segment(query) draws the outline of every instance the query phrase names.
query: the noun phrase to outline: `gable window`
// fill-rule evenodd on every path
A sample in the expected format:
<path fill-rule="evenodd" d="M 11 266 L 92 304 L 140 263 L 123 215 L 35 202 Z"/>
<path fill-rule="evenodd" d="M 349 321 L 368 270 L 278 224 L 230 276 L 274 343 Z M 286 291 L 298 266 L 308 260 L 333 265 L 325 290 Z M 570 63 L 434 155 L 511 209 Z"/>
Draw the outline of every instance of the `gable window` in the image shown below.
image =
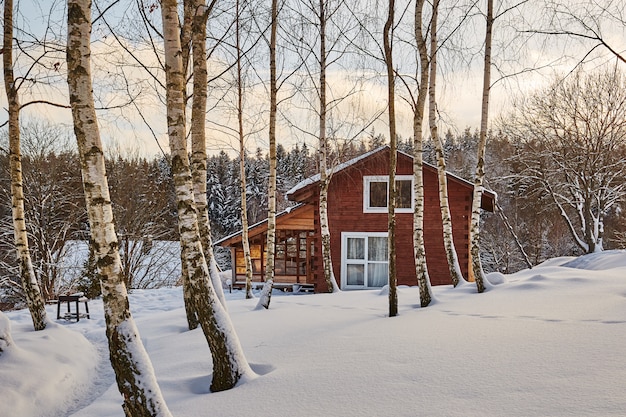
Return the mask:
<path fill-rule="evenodd" d="M 387 232 L 342 232 L 342 254 L 341 287 L 348 289 L 377 288 L 382 287 L 388 283 L 388 257 Z"/>
<path fill-rule="evenodd" d="M 364 176 L 364 186 L 363 190 L 364 210 L 365 213 L 379 213 L 388 211 L 389 189 L 389 176 Z M 398 175 L 396 178 L 396 188 L 397 192 L 396 205 L 396 212 L 412 212 L 413 206 L 413 177 L 409 175 Z"/>

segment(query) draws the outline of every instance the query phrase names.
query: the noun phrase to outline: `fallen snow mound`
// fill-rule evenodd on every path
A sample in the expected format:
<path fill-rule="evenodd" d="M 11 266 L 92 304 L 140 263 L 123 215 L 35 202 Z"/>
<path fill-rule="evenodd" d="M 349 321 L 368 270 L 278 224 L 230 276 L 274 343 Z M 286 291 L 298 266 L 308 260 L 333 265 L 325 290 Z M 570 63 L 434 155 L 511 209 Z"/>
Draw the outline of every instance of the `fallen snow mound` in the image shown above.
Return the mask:
<path fill-rule="evenodd" d="M 605 270 L 623 267 L 626 267 L 626 250 L 611 250 L 602 252 L 594 253 L 578 257 L 561 265 L 564 267 L 586 270 Z"/>
<path fill-rule="evenodd" d="M 14 345 L 0 356 L 0 367 L 3 371 L 0 375 L 0 400 L 2 416 L 56 417 L 71 408 L 73 404 L 86 395 L 97 359 L 96 349 L 80 333 L 69 330 L 63 326 L 49 322 L 44 330 L 35 332 L 31 329 L 25 329 L 23 325 L 16 327 Z M 20 375 L 29 375 L 21 378 Z"/>

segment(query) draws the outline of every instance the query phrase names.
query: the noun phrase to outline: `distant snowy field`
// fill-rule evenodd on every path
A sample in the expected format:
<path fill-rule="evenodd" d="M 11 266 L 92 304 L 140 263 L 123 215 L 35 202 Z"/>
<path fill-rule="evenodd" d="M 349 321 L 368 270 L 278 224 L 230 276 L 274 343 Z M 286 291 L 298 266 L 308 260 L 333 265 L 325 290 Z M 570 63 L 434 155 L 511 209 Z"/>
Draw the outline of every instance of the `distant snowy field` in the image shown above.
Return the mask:
<path fill-rule="evenodd" d="M 427 308 L 419 308 L 417 288 L 399 288 L 400 316 L 387 318 L 387 297 L 384 291 L 356 291 L 333 294 L 276 294 L 268 311 L 253 310 L 257 300 L 245 300 L 241 291 L 227 294 L 228 307 L 248 359 L 258 376 L 227 392 L 210 393 L 211 357 L 201 330 L 187 331 L 180 288 L 134 291 L 130 297 L 131 307 L 169 407 L 176 417 L 215 416 L 548 416 L 626 416 L 626 251 L 609 251 L 577 258 L 560 258 L 512 275 L 489 275 L 495 286 L 485 294 L 476 294 L 474 284 L 458 287 L 434 287 L 436 302 Z M 108 360 L 101 300 L 89 301 L 92 319 L 78 322 L 56 321 L 56 306 L 47 306 L 53 324 L 43 332 L 34 332 L 27 310 L 8 313 L 16 346 L 0 354 L 0 417 L 72 416 L 77 417 L 122 417 L 121 401 Z"/>

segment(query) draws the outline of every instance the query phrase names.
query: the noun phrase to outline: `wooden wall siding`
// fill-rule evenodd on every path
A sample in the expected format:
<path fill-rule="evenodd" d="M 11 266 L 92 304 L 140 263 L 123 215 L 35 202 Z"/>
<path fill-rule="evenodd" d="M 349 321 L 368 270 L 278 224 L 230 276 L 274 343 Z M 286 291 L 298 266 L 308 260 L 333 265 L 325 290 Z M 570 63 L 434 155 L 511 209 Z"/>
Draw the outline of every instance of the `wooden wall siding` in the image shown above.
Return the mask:
<path fill-rule="evenodd" d="M 341 232 L 387 232 L 387 213 L 363 213 L 363 175 L 389 175 L 387 170 L 389 151 L 379 153 L 348 169 L 337 173 L 333 176 L 329 192 L 329 217 L 334 274 L 339 282 L 341 270 Z M 443 231 L 440 212 L 436 170 L 424 169 L 425 197 L 425 237 L 428 268 L 432 284 L 437 285 L 451 284 L 443 242 Z M 468 236 L 471 207 L 472 190 L 459 182 L 448 181 L 453 227 L 453 235 L 463 274 L 467 277 L 469 262 Z M 413 239 L 412 235 L 413 223 L 412 213 L 397 213 L 397 235 L 398 285 L 416 285 L 415 269 L 413 257 Z M 412 160 L 399 153 L 397 175 L 412 175 Z M 316 271 L 317 288 L 325 288 L 321 271 L 321 259 L 316 256 Z M 316 255 L 322 253 L 318 242 Z M 319 225 L 316 224 L 316 235 L 319 235 Z"/>
<path fill-rule="evenodd" d="M 314 226 L 314 206 L 306 205 L 297 209 L 295 215 L 289 216 L 290 213 L 286 214 L 284 220 L 282 219 L 276 225 L 277 229 L 296 230 L 313 230 Z"/>

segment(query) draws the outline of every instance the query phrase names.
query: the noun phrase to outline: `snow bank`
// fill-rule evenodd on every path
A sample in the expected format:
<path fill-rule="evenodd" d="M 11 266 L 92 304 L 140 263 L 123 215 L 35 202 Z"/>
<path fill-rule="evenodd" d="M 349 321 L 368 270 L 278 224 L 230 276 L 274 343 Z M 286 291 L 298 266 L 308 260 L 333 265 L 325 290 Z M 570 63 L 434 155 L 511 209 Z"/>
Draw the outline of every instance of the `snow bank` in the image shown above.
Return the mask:
<path fill-rule="evenodd" d="M 0 415 L 5 416 L 36 417 L 59 417 L 72 408 L 73 404 L 88 394 L 98 358 L 95 348 L 81 334 L 56 323 L 48 323 L 46 330 L 35 332 L 32 328 L 32 324 L 23 324 L 16 326 L 14 331 L 15 345 L 0 355 Z M 4 330 L 8 329 L 7 322 L 2 318 L 0 326 Z"/>
<path fill-rule="evenodd" d="M 0 355 L 6 351 L 14 345 L 11 335 L 11 329 L 9 319 L 0 311 Z"/>
<path fill-rule="evenodd" d="M 626 250 L 612 250 L 589 254 L 573 259 L 561 265 L 561 266 L 572 268 L 587 270 L 607 270 L 626 266 Z"/>
<path fill-rule="evenodd" d="M 490 282 L 500 282 L 488 292 L 477 295 L 475 285 L 433 287 L 436 303 L 421 309 L 417 287 L 398 287 L 399 315 L 389 319 L 386 289 L 309 295 L 274 292 L 270 310 L 254 310 L 257 300 L 246 300 L 242 290 L 227 294 L 228 309 L 247 358 L 258 377 L 241 382 L 234 390 L 210 393 L 212 359 L 201 329 L 187 330 L 181 287 L 131 291 L 130 305 L 169 408 L 176 417 L 216 416 L 297 417 L 326 416 L 434 416 L 529 417 L 594 415 L 623 417 L 626 406 L 626 362 L 622 359 L 626 338 L 626 258 L 621 250 L 577 258 L 559 258 L 516 274 L 488 276 Z M 54 325 L 42 332 L 33 332 L 27 310 L 8 312 L 16 348 L 0 358 L 0 416 L 5 417 L 123 417 L 122 403 L 108 359 L 101 299 L 90 301 L 91 319 Z M 93 345 L 78 334 L 82 332 Z"/>

